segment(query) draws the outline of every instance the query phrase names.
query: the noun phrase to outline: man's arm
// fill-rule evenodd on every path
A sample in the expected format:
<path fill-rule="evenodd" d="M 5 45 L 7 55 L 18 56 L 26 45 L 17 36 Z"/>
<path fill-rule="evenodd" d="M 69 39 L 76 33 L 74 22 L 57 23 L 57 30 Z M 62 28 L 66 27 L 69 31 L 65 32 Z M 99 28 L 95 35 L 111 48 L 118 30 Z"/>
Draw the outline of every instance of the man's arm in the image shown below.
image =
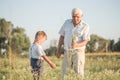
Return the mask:
<path fill-rule="evenodd" d="M 57 55 L 55 55 L 59 58 L 61 55 L 61 48 L 64 41 L 64 36 L 61 35 L 59 39 L 58 47 L 57 51 Z"/>
<path fill-rule="evenodd" d="M 74 49 L 75 48 L 86 46 L 86 45 L 88 41 L 87 40 L 83 40 L 84 41 L 77 43 L 78 42 L 74 42 L 72 45 Z"/>

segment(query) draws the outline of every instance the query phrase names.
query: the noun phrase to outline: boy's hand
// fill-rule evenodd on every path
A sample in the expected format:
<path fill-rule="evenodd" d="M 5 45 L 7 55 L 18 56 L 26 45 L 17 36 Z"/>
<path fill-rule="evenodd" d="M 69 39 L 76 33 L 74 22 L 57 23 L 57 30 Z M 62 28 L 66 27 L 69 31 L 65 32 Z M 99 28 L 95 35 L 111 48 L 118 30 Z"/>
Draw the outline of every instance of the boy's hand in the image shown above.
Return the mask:
<path fill-rule="evenodd" d="M 55 69 L 56 67 L 57 66 L 53 63 L 50 63 L 51 68 Z"/>

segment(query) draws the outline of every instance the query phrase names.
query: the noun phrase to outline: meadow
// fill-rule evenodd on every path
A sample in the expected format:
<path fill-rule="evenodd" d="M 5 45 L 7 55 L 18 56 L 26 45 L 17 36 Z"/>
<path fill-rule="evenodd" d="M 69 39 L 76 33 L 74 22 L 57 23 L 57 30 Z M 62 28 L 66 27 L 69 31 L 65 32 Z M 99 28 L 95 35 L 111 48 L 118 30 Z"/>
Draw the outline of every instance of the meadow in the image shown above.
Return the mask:
<path fill-rule="evenodd" d="M 86 54 L 85 72 L 85 79 L 83 80 L 120 80 L 120 53 L 93 53 L 95 54 L 88 53 L 90 54 Z M 0 58 L 0 80 L 33 80 L 32 77 L 31 69 L 29 61 L 29 58 L 18 57 L 15 55 L 11 55 L 11 58 Z M 52 57 L 48 57 L 57 65 L 56 69 L 51 69 L 51 68 L 45 61 L 44 73 L 43 77 L 45 78 L 42 80 L 61 80 L 61 63 L 63 56 L 60 58 L 59 59 L 54 56 L 50 56 Z M 69 75 L 66 78 L 66 80 L 81 80 L 79 79 L 78 79 L 74 73 L 74 72 L 75 71 L 71 70 Z"/>

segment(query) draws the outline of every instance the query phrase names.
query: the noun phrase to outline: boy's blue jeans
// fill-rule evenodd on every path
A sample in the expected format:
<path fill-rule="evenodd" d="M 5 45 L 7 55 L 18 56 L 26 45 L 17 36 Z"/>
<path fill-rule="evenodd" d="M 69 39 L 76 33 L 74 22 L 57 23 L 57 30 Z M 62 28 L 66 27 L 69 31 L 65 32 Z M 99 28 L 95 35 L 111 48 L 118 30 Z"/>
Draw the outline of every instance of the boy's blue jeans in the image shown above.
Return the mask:
<path fill-rule="evenodd" d="M 34 79 L 34 80 L 41 80 L 43 72 L 43 70 L 44 60 L 32 58 L 31 57 L 30 62 L 32 69 L 32 71 Z M 37 78 L 38 79 L 36 79 L 36 78 Z"/>

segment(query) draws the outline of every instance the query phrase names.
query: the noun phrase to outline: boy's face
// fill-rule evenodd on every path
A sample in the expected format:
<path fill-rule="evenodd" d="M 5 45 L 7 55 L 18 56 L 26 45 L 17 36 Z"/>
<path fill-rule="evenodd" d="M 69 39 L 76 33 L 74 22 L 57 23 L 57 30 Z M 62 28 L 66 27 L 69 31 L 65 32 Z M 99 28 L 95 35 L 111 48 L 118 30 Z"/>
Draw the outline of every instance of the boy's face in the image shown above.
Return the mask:
<path fill-rule="evenodd" d="M 40 43 L 43 44 L 46 39 L 46 37 L 41 37 L 40 39 Z"/>

